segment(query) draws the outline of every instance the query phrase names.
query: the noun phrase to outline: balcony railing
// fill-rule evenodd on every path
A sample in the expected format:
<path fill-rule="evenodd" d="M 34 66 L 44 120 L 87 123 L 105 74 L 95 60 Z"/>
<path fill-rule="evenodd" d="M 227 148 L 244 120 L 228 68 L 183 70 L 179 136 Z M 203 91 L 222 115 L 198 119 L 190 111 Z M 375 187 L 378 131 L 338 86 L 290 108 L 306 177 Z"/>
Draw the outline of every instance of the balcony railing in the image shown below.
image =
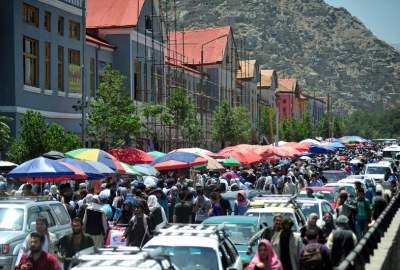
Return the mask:
<path fill-rule="evenodd" d="M 67 4 L 75 7 L 78 8 L 82 9 L 83 7 L 83 0 L 57 0 Z"/>

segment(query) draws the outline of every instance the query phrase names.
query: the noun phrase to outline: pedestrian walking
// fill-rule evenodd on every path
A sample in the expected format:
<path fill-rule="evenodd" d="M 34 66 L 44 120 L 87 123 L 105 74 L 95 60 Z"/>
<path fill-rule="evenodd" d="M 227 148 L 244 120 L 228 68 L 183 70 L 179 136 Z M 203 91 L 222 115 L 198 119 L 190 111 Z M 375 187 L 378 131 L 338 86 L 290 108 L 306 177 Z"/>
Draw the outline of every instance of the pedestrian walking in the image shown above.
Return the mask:
<path fill-rule="evenodd" d="M 307 244 L 301 252 L 300 257 L 300 270 L 332 270 L 332 267 L 329 250 L 324 244 L 319 243 L 319 232 L 315 228 L 311 228 L 306 230 L 306 236 Z"/>
<path fill-rule="evenodd" d="M 328 237 L 327 242 L 327 246 L 331 252 L 332 264 L 334 267 L 339 265 L 354 248 L 357 243 L 357 238 L 353 231 L 349 228 L 349 219 L 344 215 L 340 215 L 336 221 L 337 229 L 332 232 Z"/>
<path fill-rule="evenodd" d="M 21 259 L 15 268 L 17 270 L 61 270 L 60 265 L 57 259 L 54 255 L 43 250 L 43 246 L 45 242 L 45 236 L 37 232 L 32 232 L 29 236 L 29 252 L 22 255 Z"/>
<path fill-rule="evenodd" d="M 246 268 L 245 270 L 283 270 L 282 264 L 277 255 L 271 244 L 268 240 L 264 239 L 265 240 L 261 240 L 258 246 L 256 254 L 252 259 L 249 264 Z"/>
<path fill-rule="evenodd" d="M 79 218 L 74 218 L 71 223 L 72 229 L 72 234 L 67 235 L 63 237 L 59 240 L 59 247 L 58 245 L 59 254 L 58 258 L 63 264 L 64 269 L 69 269 L 72 257 L 78 252 L 87 248 L 94 246 L 94 242 L 92 238 L 88 235 L 83 233 L 83 221 Z"/>
<path fill-rule="evenodd" d="M 152 224 L 149 216 L 145 215 L 144 208 L 142 204 L 137 204 L 134 209 L 134 215 L 130 221 L 124 233 L 124 237 L 126 238 L 126 242 L 127 246 L 135 246 L 141 248 L 149 241 L 153 234 L 154 228 L 153 224 Z"/>
<path fill-rule="evenodd" d="M 237 198 L 234 205 L 234 215 L 244 215 L 247 210 L 248 210 L 250 202 L 249 201 L 244 190 L 240 190 L 237 194 Z"/>

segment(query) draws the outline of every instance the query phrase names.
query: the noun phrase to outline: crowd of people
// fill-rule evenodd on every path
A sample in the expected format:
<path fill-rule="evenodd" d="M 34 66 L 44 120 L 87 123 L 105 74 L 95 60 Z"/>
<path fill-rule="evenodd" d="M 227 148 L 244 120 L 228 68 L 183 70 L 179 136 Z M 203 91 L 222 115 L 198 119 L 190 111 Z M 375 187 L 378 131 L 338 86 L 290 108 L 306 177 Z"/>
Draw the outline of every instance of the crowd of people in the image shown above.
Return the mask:
<path fill-rule="evenodd" d="M 321 170 L 332 169 L 344 170 L 349 174 L 361 174 L 365 165 L 382 159 L 377 149 L 357 148 L 344 150 L 335 154 L 317 155 L 306 159 L 282 160 L 278 164 L 264 163 L 255 165 L 250 168 L 230 168 L 223 172 L 206 171 L 175 171 L 162 174 L 156 183 L 147 186 L 139 179 L 111 177 L 100 182 L 82 182 L 75 187 L 72 182 L 42 187 L 42 193 L 52 199 L 62 202 L 71 217 L 72 234 L 58 239 L 47 230 L 47 220 L 40 216 L 36 221 L 36 231 L 28 236 L 21 250 L 16 269 L 26 270 L 35 269 L 60 269 L 57 260 L 63 264 L 64 269 L 68 269 L 71 258 L 79 251 L 91 246 L 103 247 L 109 229 L 113 226 L 126 226 L 124 237 L 128 246 L 142 247 L 161 228 L 170 223 L 200 223 L 210 216 L 231 215 L 244 215 L 250 206 L 250 202 L 246 195 L 246 190 L 253 189 L 270 194 L 283 194 L 294 195 L 304 188 L 323 185 L 328 182 L 321 174 Z M 356 186 L 357 196 L 354 201 L 349 201 L 349 195 L 345 189 L 340 189 L 336 201 L 337 217 L 335 221 L 331 213 L 324 213 L 324 217 L 319 217 L 317 213 L 310 214 L 306 224 L 298 234 L 292 231 L 293 221 L 278 214 L 274 216 L 273 223 L 265 229 L 259 242 L 256 254 L 246 269 L 279 269 L 290 270 L 329 269 L 338 265 L 356 245 L 358 240 L 367 232 L 369 224 L 378 218 L 388 204 L 389 194 L 397 192 L 398 180 L 395 174 L 387 177 L 391 187 L 383 189 L 381 185 L 364 190 L 360 184 Z M 6 196 L 20 192 L 22 196 L 33 196 L 40 193 L 32 184 L 25 184 L 20 191 L 13 190 L 0 180 L 0 196 Z M 227 191 L 238 191 L 234 207 L 220 195 Z M 354 165 L 349 162 L 355 158 L 361 161 Z M 316 225 L 319 218 L 323 219 L 322 226 Z M 308 189 L 308 196 L 313 197 L 312 190 Z"/>

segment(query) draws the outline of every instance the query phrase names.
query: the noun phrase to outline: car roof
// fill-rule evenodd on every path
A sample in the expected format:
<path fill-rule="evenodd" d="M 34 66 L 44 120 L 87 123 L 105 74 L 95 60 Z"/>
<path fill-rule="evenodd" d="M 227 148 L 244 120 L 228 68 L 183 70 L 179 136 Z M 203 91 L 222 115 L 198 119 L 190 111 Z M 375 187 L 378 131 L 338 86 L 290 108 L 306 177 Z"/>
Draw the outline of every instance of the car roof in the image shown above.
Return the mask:
<path fill-rule="evenodd" d="M 315 186 L 311 187 L 306 187 L 301 190 L 302 191 L 307 191 L 307 189 L 312 189 L 314 191 L 325 191 L 330 192 L 335 191 L 332 187 L 328 187 L 324 186 L 320 187 L 318 186 Z"/>
<path fill-rule="evenodd" d="M 261 207 L 259 208 L 251 208 L 246 212 L 259 213 L 280 213 L 278 212 L 287 213 L 294 213 L 295 211 L 295 209 L 291 207 Z"/>
<path fill-rule="evenodd" d="M 385 167 L 389 168 L 391 167 L 390 164 L 386 163 L 382 163 L 378 162 L 380 163 L 373 163 L 367 164 L 367 167 Z"/>
<path fill-rule="evenodd" d="M 6 198 L 6 197 L 0 199 L 0 205 L 5 204 L 9 204 L 7 205 L 13 204 L 22 206 L 31 205 L 39 205 L 58 204 L 62 204 L 58 201 L 54 200 L 41 200 L 40 197 L 37 201 L 35 198 Z"/>
<path fill-rule="evenodd" d="M 184 247 L 188 246 L 199 247 L 214 248 L 212 249 L 218 248 L 219 243 L 216 234 L 215 237 L 203 236 L 178 235 L 157 235 L 151 239 L 146 243 L 145 247 L 158 246 L 177 246 Z"/>
<path fill-rule="evenodd" d="M 322 173 L 347 173 L 345 171 L 341 170 L 323 170 Z"/>
<path fill-rule="evenodd" d="M 244 216 L 217 216 L 213 217 L 209 217 L 201 223 L 206 224 L 220 224 L 224 223 L 233 224 L 254 224 L 254 225 L 258 224 L 258 218 L 254 217 Z"/>
<path fill-rule="evenodd" d="M 333 187 L 342 186 L 349 186 L 354 187 L 354 184 L 350 183 L 336 182 L 332 183 L 328 183 L 324 186 L 332 187 L 331 186 Z"/>
<path fill-rule="evenodd" d="M 316 204 L 319 204 L 323 202 L 330 203 L 326 200 L 317 198 L 299 198 L 295 200 L 300 203 Z"/>

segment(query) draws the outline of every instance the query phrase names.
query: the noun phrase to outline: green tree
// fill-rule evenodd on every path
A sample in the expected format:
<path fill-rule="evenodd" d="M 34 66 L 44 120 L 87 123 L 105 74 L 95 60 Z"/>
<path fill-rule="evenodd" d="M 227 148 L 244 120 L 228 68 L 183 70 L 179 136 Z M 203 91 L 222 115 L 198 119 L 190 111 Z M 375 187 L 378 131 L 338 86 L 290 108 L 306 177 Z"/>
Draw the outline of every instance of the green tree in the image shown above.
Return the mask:
<path fill-rule="evenodd" d="M 7 150 L 10 144 L 11 140 L 11 130 L 8 124 L 12 119 L 12 118 L 6 116 L 0 115 L 0 159 L 2 154 L 2 153 Z"/>
<path fill-rule="evenodd" d="M 27 111 L 23 116 L 21 120 L 20 138 L 13 142 L 10 148 L 8 155 L 11 160 L 17 163 L 21 163 L 30 159 L 35 158 L 51 150 L 64 152 L 80 147 L 80 140 L 77 135 L 65 132 L 64 128 L 57 124 L 48 124 L 45 119 L 40 113 L 32 111 Z"/>
<path fill-rule="evenodd" d="M 132 140 L 137 136 L 140 130 L 140 121 L 139 117 L 136 113 L 136 109 L 131 98 L 126 93 L 126 89 L 124 85 L 126 78 L 119 71 L 112 69 L 110 65 L 106 65 L 103 75 L 101 78 L 97 95 L 90 103 L 89 107 L 88 126 L 88 130 L 92 140 L 97 143 L 100 148 L 105 149 L 112 147 L 127 145 L 131 144 Z"/>
<path fill-rule="evenodd" d="M 214 113 L 212 123 L 212 138 L 220 143 L 223 149 L 228 143 L 235 144 L 249 142 L 251 133 L 251 126 L 249 116 L 247 109 L 241 106 L 232 108 L 227 101 L 223 101 L 216 111 Z"/>
<path fill-rule="evenodd" d="M 343 135 L 343 122 L 337 117 L 334 118 L 333 127 L 333 137 L 338 138 L 342 137 Z"/>
<path fill-rule="evenodd" d="M 192 102 L 188 98 L 185 91 L 180 88 L 175 88 L 171 90 L 171 94 L 167 101 L 167 107 L 169 112 L 173 117 L 172 121 L 175 126 L 178 139 L 181 134 L 183 137 L 188 139 L 189 143 L 196 144 L 194 143 L 199 143 L 201 135 L 201 128 Z"/>
<path fill-rule="evenodd" d="M 327 114 L 324 114 L 321 119 L 319 123 L 318 130 L 318 136 L 325 138 L 329 138 L 329 118 Z"/>
<path fill-rule="evenodd" d="M 271 143 L 274 139 L 275 129 L 275 124 L 274 126 L 275 120 L 275 113 L 273 109 L 269 106 L 261 106 L 260 113 L 260 118 L 259 129 L 260 135 L 266 136 Z"/>
<path fill-rule="evenodd" d="M 227 101 L 223 101 L 213 115 L 212 124 L 212 128 L 211 135 L 214 140 L 219 142 L 223 149 L 229 141 L 234 137 L 234 130 L 235 120 L 231 106 L 229 105 Z"/>

